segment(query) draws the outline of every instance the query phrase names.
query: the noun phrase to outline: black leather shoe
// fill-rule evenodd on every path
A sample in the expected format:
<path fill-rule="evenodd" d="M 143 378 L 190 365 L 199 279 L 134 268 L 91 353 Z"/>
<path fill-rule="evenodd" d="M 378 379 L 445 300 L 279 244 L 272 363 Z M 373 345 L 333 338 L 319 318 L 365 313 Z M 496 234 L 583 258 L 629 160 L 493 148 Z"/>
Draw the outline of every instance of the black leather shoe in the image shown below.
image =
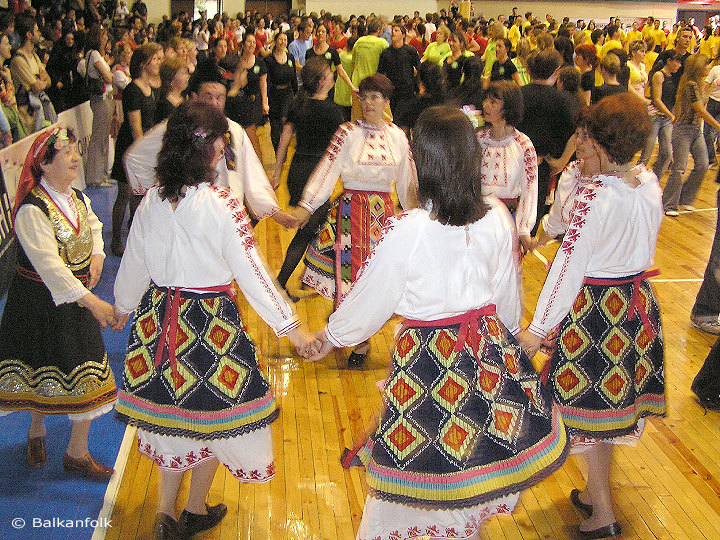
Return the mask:
<path fill-rule="evenodd" d="M 181 524 L 172 517 L 164 513 L 158 513 L 154 525 L 153 530 L 154 540 L 186 540 L 189 538 L 186 534 Z"/>
<path fill-rule="evenodd" d="M 222 503 L 212 507 L 206 504 L 207 514 L 196 514 L 183 510 L 180 517 L 180 522 L 183 527 L 188 538 L 202 531 L 211 529 L 219 524 L 227 513 L 227 506 Z"/>
<path fill-rule="evenodd" d="M 615 522 L 608 525 L 589 531 L 585 531 L 578 529 L 580 538 L 584 540 L 589 540 L 613 537 L 620 535 L 622 530 L 619 522 Z"/>
<path fill-rule="evenodd" d="M 699 402 L 704 409 L 709 410 L 716 412 L 720 412 L 720 396 L 702 396 L 696 394 Z"/>
<path fill-rule="evenodd" d="M 580 510 L 589 517 L 593 512 L 593 505 L 588 504 L 584 503 L 579 499 L 579 495 L 580 491 L 576 489 L 573 489 L 570 494 L 570 499 L 573 505 Z"/>
<path fill-rule="evenodd" d="M 348 366 L 353 368 L 362 367 L 366 361 L 367 353 L 361 354 L 353 351 L 348 358 Z"/>

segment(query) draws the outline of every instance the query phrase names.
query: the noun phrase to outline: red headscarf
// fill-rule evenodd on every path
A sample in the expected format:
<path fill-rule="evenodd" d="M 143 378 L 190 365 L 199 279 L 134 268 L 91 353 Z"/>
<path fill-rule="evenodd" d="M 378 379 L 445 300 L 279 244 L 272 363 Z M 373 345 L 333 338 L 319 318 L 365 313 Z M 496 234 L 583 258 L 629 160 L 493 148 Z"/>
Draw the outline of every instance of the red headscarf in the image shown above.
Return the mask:
<path fill-rule="evenodd" d="M 66 129 L 60 126 L 55 126 L 40 134 L 33 143 L 27 155 L 20 175 L 12 216 L 14 220 L 16 214 L 21 204 L 25 198 L 39 183 L 42 176 L 42 170 L 40 166 L 45 156 L 49 143 L 54 145 L 63 143 L 63 139 L 67 139 Z M 63 138 L 61 132 L 66 133 Z"/>

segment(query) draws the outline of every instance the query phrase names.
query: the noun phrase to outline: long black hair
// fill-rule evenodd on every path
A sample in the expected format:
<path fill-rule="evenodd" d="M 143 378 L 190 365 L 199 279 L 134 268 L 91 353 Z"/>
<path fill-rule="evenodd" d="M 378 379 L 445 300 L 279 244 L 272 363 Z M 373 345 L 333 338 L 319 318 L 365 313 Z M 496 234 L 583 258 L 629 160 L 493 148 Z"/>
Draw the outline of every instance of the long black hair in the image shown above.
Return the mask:
<path fill-rule="evenodd" d="M 182 190 L 184 186 L 193 186 L 201 183 L 214 181 L 216 172 L 211 163 L 214 153 L 214 142 L 221 137 L 225 137 L 228 130 L 228 123 L 222 111 L 215 107 L 195 100 L 191 100 L 183 103 L 173 111 L 169 118 L 158 159 L 156 171 L 160 187 L 159 194 L 161 198 L 174 202 L 182 198 Z"/>

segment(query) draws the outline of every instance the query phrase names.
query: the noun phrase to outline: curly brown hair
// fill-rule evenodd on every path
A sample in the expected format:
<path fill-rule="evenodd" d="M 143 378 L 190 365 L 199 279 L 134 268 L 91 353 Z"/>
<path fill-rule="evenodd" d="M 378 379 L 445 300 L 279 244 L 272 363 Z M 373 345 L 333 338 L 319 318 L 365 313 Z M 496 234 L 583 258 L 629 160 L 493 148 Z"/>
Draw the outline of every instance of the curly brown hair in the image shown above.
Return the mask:
<path fill-rule="evenodd" d="M 645 105 L 639 98 L 629 93 L 621 93 L 603 99 L 589 109 L 586 116 L 589 135 L 606 151 L 612 162 L 622 165 L 631 161 L 636 153 L 643 148 L 651 129 L 652 124 Z"/>

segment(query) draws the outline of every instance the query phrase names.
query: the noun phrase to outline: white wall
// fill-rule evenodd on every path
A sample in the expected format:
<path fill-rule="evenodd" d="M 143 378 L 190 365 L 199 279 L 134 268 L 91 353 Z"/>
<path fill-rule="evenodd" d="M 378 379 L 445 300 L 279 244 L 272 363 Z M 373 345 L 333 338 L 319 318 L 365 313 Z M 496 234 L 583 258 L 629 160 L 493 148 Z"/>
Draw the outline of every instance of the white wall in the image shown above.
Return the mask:
<path fill-rule="evenodd" d="M 222 11 L 227 12 L 230 17 L 235 17 L 239 11 L 245 12 L 245 0 L 224 0 L 222 3 Z"/>
<path fill-rule="evenodd" d="M 170 0 L 152 0 L 145 2 L 148 10 L 148 23 L 154 22 L 156 25 L 162 21 L 162 15 L 170 15 Z M 127 2 L 128 7 L 132 5 L 132 2 Z"/>
<path fill-rule="evenodd" d="M 359 2 L 344 0 L 306 0 L 306 6 L 305 10 L 308 14 L 313 11 L 319 13 L 321 9 L 328 11 L 333 14 L 340 14 L 346 17 L 352 14 L 358 15 L 363 14 L 367 15 L 373 12 L 378 15 L 384 14 L 390 18 L 397 14 L 404 15 L 406 14 L 411 16 L 415 10 L 419 11 L 423 17 L 429 12 L 431 13 L 440 9 L 436 0 L 366 0 Z"/>

